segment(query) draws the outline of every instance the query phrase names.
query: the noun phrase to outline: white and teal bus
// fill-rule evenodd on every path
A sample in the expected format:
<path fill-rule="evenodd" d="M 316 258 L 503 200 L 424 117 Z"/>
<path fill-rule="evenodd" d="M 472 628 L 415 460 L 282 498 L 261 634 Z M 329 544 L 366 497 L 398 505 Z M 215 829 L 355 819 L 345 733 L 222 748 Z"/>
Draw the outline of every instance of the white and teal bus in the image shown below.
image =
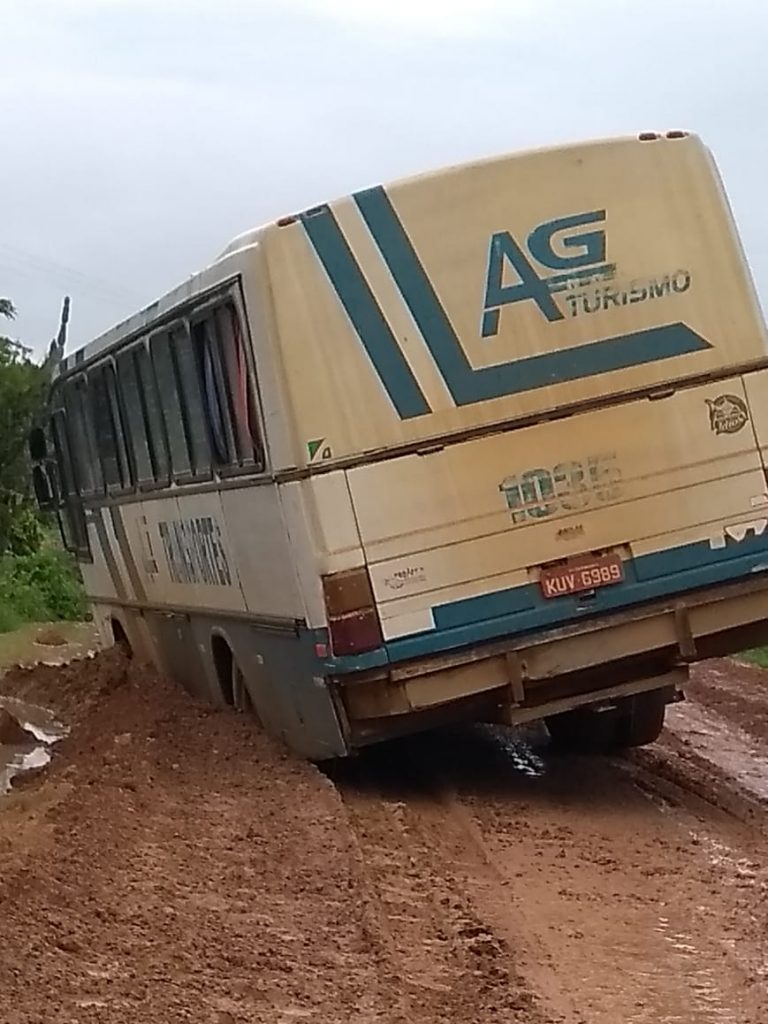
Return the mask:
<path fill-rule="evenodd" d="M 689 663 L 765 639 L 768 604 L 768 351 L 764 321 L 714 161 L 695 134 L 667 132 L 524 153 L 451 168 L 384 187 L 369 188 L 240 236 L 207 269 L 61 362 L 52 387 L 46 439 L 35 443 L 37 491 L 57 505 L 65 543 L 76 554 L 103 635 L 150 659 L 198 696 L 252 711 L 264 728 L 310 759 L 343 756 L 372 742 L 453 721 L 524 722 L 544 718 L 555 741 L 617 747 L 650 742 L 660 733 L 666 704 L 680 695 Z"/>

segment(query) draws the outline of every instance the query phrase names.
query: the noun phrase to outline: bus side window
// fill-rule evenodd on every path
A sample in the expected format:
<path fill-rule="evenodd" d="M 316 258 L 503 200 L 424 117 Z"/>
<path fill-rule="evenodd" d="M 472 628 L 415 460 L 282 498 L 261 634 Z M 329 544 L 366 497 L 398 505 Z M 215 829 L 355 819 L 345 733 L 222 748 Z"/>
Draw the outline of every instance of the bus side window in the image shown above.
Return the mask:
<path fill-rule="evenodd" d="M 128 439 L 138 485 L 168 484 L 169 468 L 167 446 L 156 385 L 145 344 L 141 343 L 117 355 L 117 377 L 128 426 Z"/>
<path fill-rule="evenodd" d="M 88 535 L 82 505 L 79 498 L 73 467 L 72 455 L 67 432 L 65 413 L 63 409 L 55 409 L 50 420 L 50 434 L 53 442 L 56 470 L 54 484 L 56 503 L 56 510 L 63 543 L 66 548 L 81 555 L 89 554 Z"/>
<path fill-rule="evenodd" d="M 213 316 L 210 314 L 192 324 L 192 334 L 197 362 L 204 398 L 204 414 L 211 440 L 211 445 L 215 463 L 219 466 L 227 466 L 236 462 L 235 444 L 221 352 L 216 334 Z"/>
<path fill-rule="evenodd" d="M 156 381 L 152 369 L 150 355 L 144 343 L 134 350 L 135 356 L 150 453 L 155 480 L 159 483 L 168 483 L 170 475 L 170 467 L 167 438 L 163 424 L 162 409 Z"/>
<path fill-rule="evenodd" d="M 166 333 L 153 336 L 150 341 L 150 349 L 158 393 L 162 398 L 162 412 L 169 448 L 171 468 L 174 476 L 188 477 L 192 475 L 192 466 L 183 417 L 175 367 L 171 349 L 170 335 Z"/>
<path fill-rule="evenodd" d="M 207 315 L 194 323 L 192 330 L 205 401 L 205 410 L 215 458 L 218 465 L 228 467 L 264 468 L 255 402 L 239 320 L 234 304 L 227 302 L 210 311 Z"/>
<path fill-rule="evenodd" d="M 103 491 L 104 483 L 100 469 L 92 423 L 89 415 L 87 386 L 85 376 L 79 376 L 64 386 L 64 401 L 67 422 L 70 428 L 72 461 L 76 486 L 79 493 L 86 496 Z"/>
<path fill-rule="evenodd" d="M 264 454 L 255 395 L 255 390 L 248 363 L 240 318 L 234 303 L 229 302 L 216 309 L 216 320 L 228 376 L 234 422 L 237 431 L 239 460 L 241 465 L 253 464 L 258 471 L 264 469 Z"/>
<path fill-rule="evenodd" d="M 137 482 L 141 484 L 155 483 L 155 475 L 150 454 L 149 438 L 142 404 L 141 387 L 139 381 L 135 347 L 119 354 L 116 360 L 118 381 L 129 427 L 130 446 Z"/>
<path fill-rule="evenodd" d="M 108 490 L 123 490 L 131 487 L 132 482 L 116 385 L 114 368 L 110 362 L 96 367 L 89 374 L 89 388 L 93 420 L 96 436 L 96 441 L 106 485 Z"/>
<path fill-rule="evenodd" d="M 178 325 L 171 329 L 170 336 L 172 351 L 182 398 L 182 410 L 186 434 L 192 459 L 193 471 L 196 476 L 210 476 L 211 468 L 211 452 L 205 425 L 203 402 L 192 344 L 186 325 Z"/>

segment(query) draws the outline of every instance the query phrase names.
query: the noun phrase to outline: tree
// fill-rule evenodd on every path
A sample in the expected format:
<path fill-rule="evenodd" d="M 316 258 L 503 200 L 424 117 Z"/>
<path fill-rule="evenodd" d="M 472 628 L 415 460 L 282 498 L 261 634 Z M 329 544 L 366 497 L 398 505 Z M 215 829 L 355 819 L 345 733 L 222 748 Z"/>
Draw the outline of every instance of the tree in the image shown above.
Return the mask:
<path fill-rule="evenodd" d="M 46 377 L 44 370 L 30 359 L 30 350 L 8 337 L 0 336 L 0 556 L 12 546 L 30 544 L 30 537 L 24 540 L 21 534 L 28 533 L 32 518 L 32 506 L 29 487 L 29 463 L 27 453 L 27 436 L 41 410 L 45 399 Z M 15 310 L 10 300 L 0 298 L 0 315 L 10 320 L 15 316 Z"/>

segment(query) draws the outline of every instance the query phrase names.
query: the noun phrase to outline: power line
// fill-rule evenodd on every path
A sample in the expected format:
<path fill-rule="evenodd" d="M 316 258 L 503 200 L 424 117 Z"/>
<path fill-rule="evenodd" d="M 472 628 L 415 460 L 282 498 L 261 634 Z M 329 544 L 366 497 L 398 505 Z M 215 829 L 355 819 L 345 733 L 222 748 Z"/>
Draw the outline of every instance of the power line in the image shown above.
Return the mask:
<path fill-rule="evenodd" d="M 141 302 L 141 297 L 131 289 L 59 262 L 4 243 L 0 243 L 0 266 L 27 276 L 42 276 L 59 284 L 76 285 L 93 294 L 101 294 L 102 298 L 127 300 L 135 304 Z"/>

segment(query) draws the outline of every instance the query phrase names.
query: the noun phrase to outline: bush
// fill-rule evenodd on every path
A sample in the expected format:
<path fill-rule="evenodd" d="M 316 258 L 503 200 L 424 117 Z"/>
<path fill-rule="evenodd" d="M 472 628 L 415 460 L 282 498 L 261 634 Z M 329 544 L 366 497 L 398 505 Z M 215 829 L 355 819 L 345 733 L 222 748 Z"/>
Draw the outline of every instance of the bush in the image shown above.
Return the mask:
<path fill-rule="evenodd" d="M 22 621 L 14 610 L 5 603 L 4 597 L 0 597 L 0 634 L 10 632 L 18 628 L 22 625 Z"/>
<path fill-rule="evenodd" d="M 33 553 L 6 557 L 0 560 L 0 633 L 16 628 L 23 622 L 32 622 L 83 619 L 88 611 L 81 581 L 75 564 L 67 553 L 47 547 Z"/>
<path fill-rule="evenodd" d="M 44 527 L 37 510 L 30 502 L 24 502 L 19 504 L 9 524 L 7 534 L 7 549 L 10 554 L 23 556 L 32 554 L 40 550 L 44 541 Z"/>

